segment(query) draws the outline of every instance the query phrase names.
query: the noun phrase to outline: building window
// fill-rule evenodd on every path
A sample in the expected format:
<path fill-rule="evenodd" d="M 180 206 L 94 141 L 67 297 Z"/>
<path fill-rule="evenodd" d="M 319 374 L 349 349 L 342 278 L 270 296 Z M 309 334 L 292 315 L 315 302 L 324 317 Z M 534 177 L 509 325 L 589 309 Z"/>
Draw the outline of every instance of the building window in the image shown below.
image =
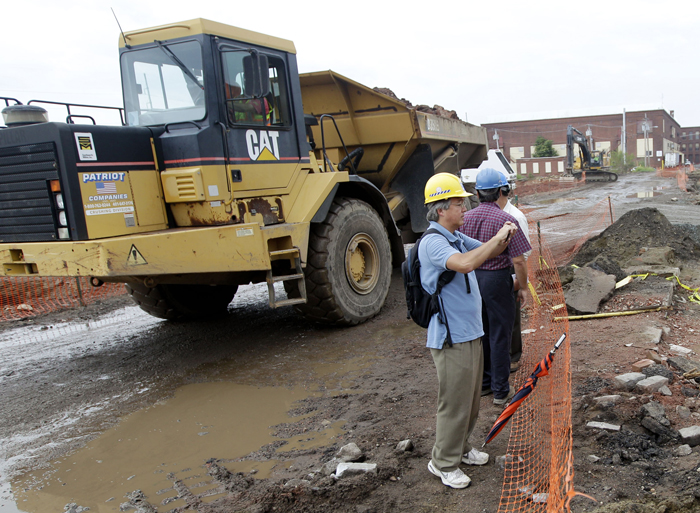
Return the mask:
<path fill-rule="evenodd" d="M 682 132 L 681 137 L 683 139 L 685 139 L 686 135 L 686 132 Z"/>
<path fill-rule="evenodd" d="M 534 162 L 533 165 L 533 174 L 538 174 L 539 172 L 539 164 L 538 162 Z"/>
<path fill-rule="evenodd" d="M 527 167 L 526 163 L 521 163 L 520 166 L 520 171 L 522 175 L 526 175 L 527 173 Z"/>

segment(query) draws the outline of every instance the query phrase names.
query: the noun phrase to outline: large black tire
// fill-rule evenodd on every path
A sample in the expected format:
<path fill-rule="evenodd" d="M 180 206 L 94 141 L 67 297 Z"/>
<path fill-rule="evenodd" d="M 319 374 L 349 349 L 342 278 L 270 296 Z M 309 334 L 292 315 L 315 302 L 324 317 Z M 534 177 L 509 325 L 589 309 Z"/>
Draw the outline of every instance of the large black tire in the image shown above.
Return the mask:
<path fill-rule="evenodd" d="M 167 285 L 158 285 L 152 288 L 146 286 L 140 283 L 127 283 L 126 287 L 128 292 L 141 309 L 153 316 L 164 319 L 171 320 L 197 319 L 222 315 L 227 311 L 227 307 L 232 300 L 237 290 L 237 286 L 223 285 L 214 286 L 193 284 Z"/>
<path fill-rule="evenodd" d="M 382 220 L 371 206 L 361 200 L 341 197 L 335 199 L 324 222 L 311 225 L 307 265 L 304 271 L 307 291 L 307 303 L 295 306 L 307 319 L 325 324 L 346 325 L 356 325 L 374 316 L 381 310 L 388 293 L 391 277 L 391 250 L 387 232 Z M 285 281 L 288 297 L 299 297 L 298 289 L 292 281 Z"/>

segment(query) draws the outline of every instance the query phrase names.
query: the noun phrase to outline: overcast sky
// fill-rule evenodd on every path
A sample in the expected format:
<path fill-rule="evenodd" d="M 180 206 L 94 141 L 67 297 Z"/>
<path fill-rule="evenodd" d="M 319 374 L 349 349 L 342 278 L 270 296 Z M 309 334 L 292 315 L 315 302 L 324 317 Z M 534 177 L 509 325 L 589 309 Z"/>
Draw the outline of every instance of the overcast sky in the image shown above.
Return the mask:
<path fill-rule="evenodd" d="M 700 3 L 674 4 L 642 0 L 592 0 L 577 3 L 557 1 L 455 1 L 395 2 L 359 0 L 347 3 L 324 0 L 212 1 L 86 0 L 26 0 L 4 11 L 0 35 L 0 96 L 14 97 L 25 103 L 33 99 L 122 106 L 118 57 L 118 27 L 110 8 L 114 10 L 125 31 L 202 17 L 294 41 L 301 73 L 330 69 L 370 87 L 386 87 L 415 104 L 441 105 L 474 124 L 514 120 L 664 108 L 672 111 L 682 126 L 700 126 L 698 42 Z"/>

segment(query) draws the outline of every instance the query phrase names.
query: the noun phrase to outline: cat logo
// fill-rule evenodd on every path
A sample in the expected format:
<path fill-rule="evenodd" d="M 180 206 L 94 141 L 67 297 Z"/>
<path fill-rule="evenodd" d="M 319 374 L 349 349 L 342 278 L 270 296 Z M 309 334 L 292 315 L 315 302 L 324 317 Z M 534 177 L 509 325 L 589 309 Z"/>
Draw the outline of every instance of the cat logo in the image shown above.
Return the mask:
<path fill-rule="evenodd" d="M 74 134 L 76 141 L 79 157 L 81 161 L 97 161 L 97 157 L 94 143 L 93 138 L 91 133 L 79 133 L 77 132 Z"/>
<path fill-rule="evenodd" d="M 250 129 L 246 131 L 246 141 L 249 157 L 255 161 L 272 161 L 280 159 L 278 143 L 279 132 L 273 131 L 260 130 L 258 135 L 254 129 Z"/>

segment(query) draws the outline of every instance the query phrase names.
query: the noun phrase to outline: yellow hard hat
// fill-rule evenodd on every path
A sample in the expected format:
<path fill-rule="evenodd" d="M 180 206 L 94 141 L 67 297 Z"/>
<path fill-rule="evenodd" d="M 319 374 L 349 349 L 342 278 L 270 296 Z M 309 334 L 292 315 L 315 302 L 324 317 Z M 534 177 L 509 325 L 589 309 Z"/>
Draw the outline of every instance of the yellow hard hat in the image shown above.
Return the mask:
<path fill-rule="evenodd" d="M 454 197 L 461 198 L 472 196 L 472 194 L 465 191 L 460 180 L 456 175 L 449 173 L 439 173 L 434 175 L 427 181 L 424 192 L 425 200 L 425 204 Z"/>

